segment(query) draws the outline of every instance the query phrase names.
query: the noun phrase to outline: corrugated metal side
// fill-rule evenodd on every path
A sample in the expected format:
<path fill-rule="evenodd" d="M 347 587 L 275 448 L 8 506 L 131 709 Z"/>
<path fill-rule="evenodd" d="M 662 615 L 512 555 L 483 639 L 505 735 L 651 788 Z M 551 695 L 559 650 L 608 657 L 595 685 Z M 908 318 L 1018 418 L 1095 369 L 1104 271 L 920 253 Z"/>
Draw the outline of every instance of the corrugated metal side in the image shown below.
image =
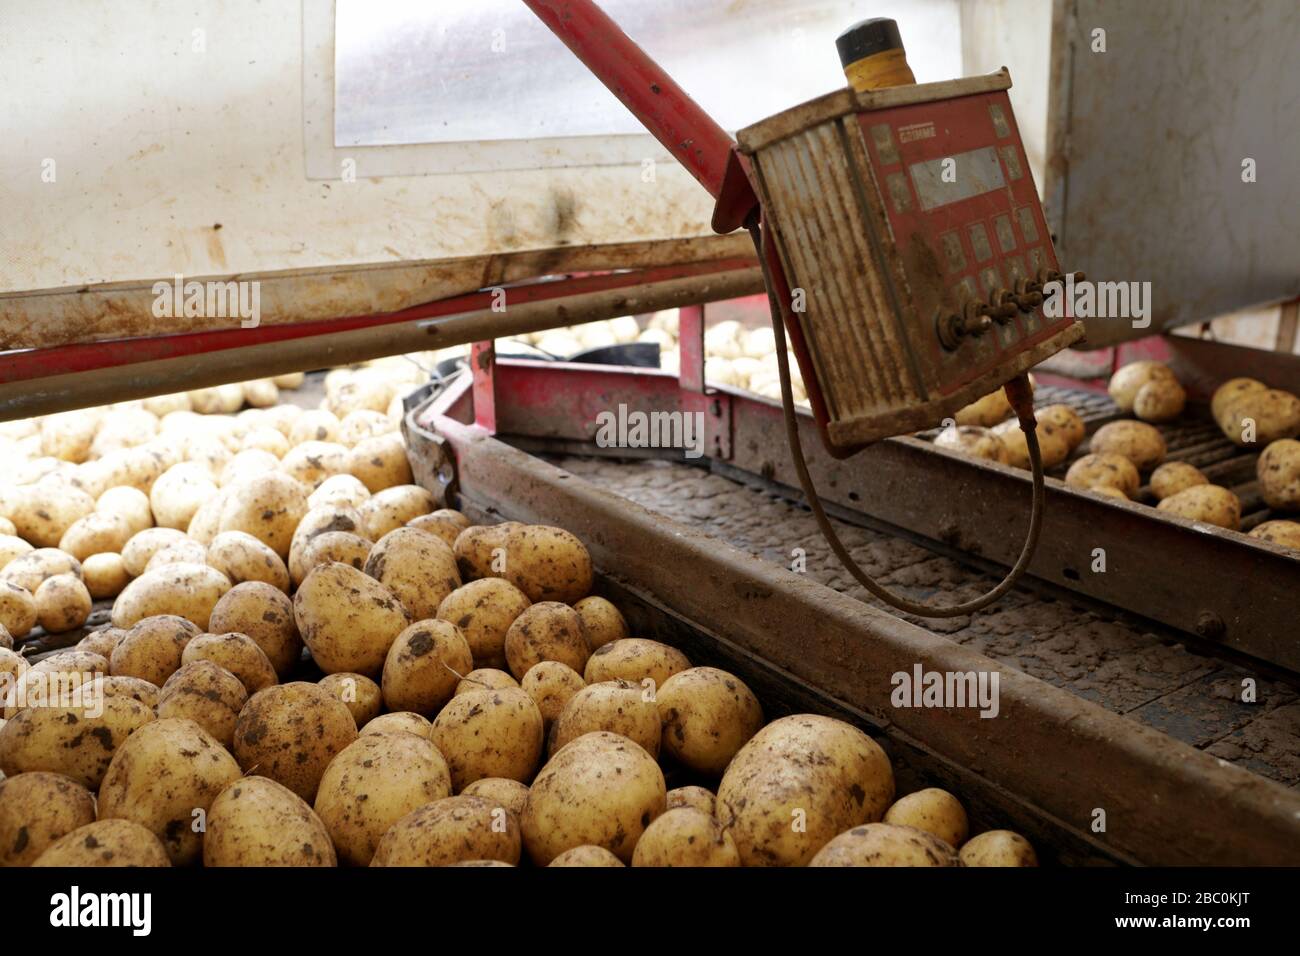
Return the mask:
<path fill-rule="evenodd" d="M 768 212 L 776 221 L 782 255 L 793 287 L 806 292 L 806 310 L 799 317 L 833 418 L 844 419 L 924 399 L 905 370 L 909 353 L 895 325 L 884 265 L 870 245 L 869 211 L 863 208 L 861 195 L 875 186 L 845 151 L 838 121 L 820 124 L 764 148 L 756 155 L 769 203 Z"/>

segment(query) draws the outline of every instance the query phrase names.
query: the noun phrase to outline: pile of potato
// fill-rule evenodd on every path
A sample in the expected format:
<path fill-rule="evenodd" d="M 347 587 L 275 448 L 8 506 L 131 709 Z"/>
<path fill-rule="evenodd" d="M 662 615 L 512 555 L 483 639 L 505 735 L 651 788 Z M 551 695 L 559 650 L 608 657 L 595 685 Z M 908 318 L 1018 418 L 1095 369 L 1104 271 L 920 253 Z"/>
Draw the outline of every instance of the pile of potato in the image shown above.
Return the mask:
<path fill-rule="evenodd" d="M 414 866 L 459 865 L 650 866 L 827 865 L 1035 865 L 1033 848 L 1014 832 L 993 830 L 969 840 L 965 810 L 950 793 L 927 789 L 896 800 L 893 770 L 884 751 L 860 729 L 827 717 L 798 714 L 767 723 L 758 699 L 736 674 L 692 664 L 677 648 L 631 635 L 619 608 L 592 592 L 593 568 L 586 546 L 564 529 L 513 523 L 477 527 L 409 482 L 409 466 L 387 427 L 368 439 L 351 433 L 351 414 L 336 422 L 304 411 L 295 421 L 325 427 L 306 441 L 339 445 L 221 484 L 197 473 L 176 484 L 208 483 L 184 505 L 160 501 L 186 529 L 153 526 L 126 537 L 118 554 L 136 576 L 117 596 L 110 626 L 31 666 L 19 653 L 0 648 L 0 672 L 7 688 L 0 744 L 0 865 Z M 81 581 L 73 556 L 47 548 L 29 572 Z M 137 492 L 142 520 L 170 467 Z M 703 784 L 668 790 L 663 767 Z M 333 441 L 346 426 L 355 445 Z"/>

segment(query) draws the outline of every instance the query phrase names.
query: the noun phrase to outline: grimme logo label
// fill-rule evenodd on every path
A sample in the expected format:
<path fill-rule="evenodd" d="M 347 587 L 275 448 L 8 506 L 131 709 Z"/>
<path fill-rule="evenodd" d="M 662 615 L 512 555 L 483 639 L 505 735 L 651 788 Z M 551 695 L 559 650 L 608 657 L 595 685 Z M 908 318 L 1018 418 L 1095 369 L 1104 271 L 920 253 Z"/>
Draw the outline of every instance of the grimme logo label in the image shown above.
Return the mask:
<path fill-rule="evenodd" d="M 51 897 L 50 925 L 54 927 L 65 928 L 92 927 L 130 927 L 134 936 L 148 936 L 151 931 L 151 893 L 81 893 L 78 886 L 73 885 L 68 893 L 58 893 Z"/>
<path fill-rule="evenodd" d="M 1000 711 L 999 698 L 1000 674 L 996 671 L 951 671 L 947 672 L 925 671 L 918 662 L 911 672 L 895 672 L 890 679 L 894 689 L 891 694 L 891 703 L 898 708 L 979 708 L 981 718 L 995 718 Z"/>
<path fill-rule="evenodd" d="M 704 413 L 629 411 L 625 404 L 619 404 L 617 411 L 602 411 L 596 417 L 597 432 L 594 440 L 599 448 L 682 448 L 687 459 L 701 458 L 704 453 Z"/>

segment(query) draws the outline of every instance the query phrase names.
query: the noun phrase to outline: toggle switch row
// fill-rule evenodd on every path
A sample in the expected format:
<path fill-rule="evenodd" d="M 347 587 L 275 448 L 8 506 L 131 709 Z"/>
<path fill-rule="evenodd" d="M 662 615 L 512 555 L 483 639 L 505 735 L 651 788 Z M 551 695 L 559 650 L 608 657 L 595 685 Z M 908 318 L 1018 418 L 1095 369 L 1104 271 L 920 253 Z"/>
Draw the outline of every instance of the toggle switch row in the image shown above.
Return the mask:
<path fill-rule="evenodd" d="M 941 316 L 937 322 L 939 338 L 946 349 L 956 350 L 967 337 L 978 337 L 989 331 L 995 324 L 1004 325 L 1018 314 L 1032 312 L 1044 303 L 1044 287 L 1051 282 L 1064 281 L 1067 275 L 1054 270 L 1042 269 L 1035 280 L 1023 279 L 1016 281 L 1014 290 L 999 288 L 993 291 L 986 302 L 968 301 L 961 312 Z M 1081 282 L 1086 278 L 1084 272 L 1074 272 L 1072 281 Z"/>

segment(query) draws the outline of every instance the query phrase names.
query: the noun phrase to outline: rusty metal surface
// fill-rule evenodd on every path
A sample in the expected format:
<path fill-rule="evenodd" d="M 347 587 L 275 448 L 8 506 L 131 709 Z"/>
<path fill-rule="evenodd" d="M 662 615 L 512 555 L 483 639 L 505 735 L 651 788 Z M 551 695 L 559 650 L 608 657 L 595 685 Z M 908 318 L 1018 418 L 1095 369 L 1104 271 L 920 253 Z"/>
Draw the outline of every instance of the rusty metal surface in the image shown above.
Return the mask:
<path fill-rule="evenodd" d="M 1249 772 L 1236 768 L 935 634 L 906 623 L 798 575 L 763 562 L 711 536 L 669 520 L 487 436 L 482 430 L 440 417 L 436 426 L 455 449 L 462 492 L 498 517 L 561 525 L 582 537 L 599 568 L 658 597 L 673 612 L 702 623 L 724 639 L 865 715 L 892 739 L 900 739 L 987 779 L 1116 857 L 1154 864 L 1241 864 L 1294 863 L 1300 840 L 1300 796 Z M 971 708 L 902 709 L 891 705 L 892 674 L 910 673 L 918 663 L 927 671 L 999 673 L 1001 681 L 1001 715 L 984 720 Z M 1089 835 L 1088 826 L 1099 806 L 1107 811 L 1108 832 Z M 416 433 L 413 454 L 422 454 Z"/>

